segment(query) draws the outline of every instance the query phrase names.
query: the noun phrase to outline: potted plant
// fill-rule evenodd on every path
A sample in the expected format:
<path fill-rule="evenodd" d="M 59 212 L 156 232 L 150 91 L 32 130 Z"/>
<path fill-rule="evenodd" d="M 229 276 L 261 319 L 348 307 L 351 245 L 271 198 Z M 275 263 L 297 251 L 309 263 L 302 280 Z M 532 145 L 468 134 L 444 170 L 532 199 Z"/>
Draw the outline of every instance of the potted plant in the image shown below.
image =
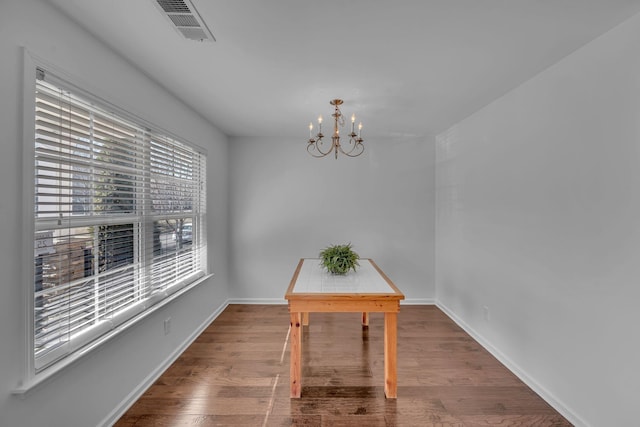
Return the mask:
<path fill-rule="evenodd" d="M 320 252 L 321 264 L 324 267 L 332 274 L 343 275 L 347 274 L 351 269 L 356 272 L 356 268 L 360 265 L 358 263 L 359 255 L 353 251 L 351 243 L 340 245 L 332 245 L 327 247 Z"/>

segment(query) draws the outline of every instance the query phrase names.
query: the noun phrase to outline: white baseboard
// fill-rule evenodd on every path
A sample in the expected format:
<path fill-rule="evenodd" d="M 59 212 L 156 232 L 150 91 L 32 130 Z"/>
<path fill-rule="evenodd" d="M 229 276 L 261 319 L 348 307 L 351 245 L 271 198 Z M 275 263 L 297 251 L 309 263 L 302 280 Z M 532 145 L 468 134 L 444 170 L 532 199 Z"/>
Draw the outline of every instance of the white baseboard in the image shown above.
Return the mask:
<path fill-rule="evenodd" d="M 227 300 L 227 304 L 287 304 L 287 302 L 283 297 L 282 299 L 278 298 L 234 298 Z M 406 299 L 401 301 L 401 305 L 435 305 L 436 303 L 435 299 L 427 298 L 418 298 L 414 299 Z"/>
<path fill-rule="evenodd" d="M 436 304 L 436 300 L 431 298 L 409 298 L 411 299 L 407 299 L 400 301 L 401 305 L 434 305 Z"/>
<path fill-rule="evenodd" d="M 229 304 L 229 299 L 223 303 L 195 330 L 159 365 L 134 389 L 97 425 L 103 427 L 112 426 L 144 393 L 162 374 L 195 340 L 222 312 Z"/>
<path fill-rule="evenodd" d="M 435 305 L 440 309 L 484 348 L 488 351 L 514 374 L 535 392 L 544 400 L 575 426 L 586 427 L 590 425 L 584 421 L 551 393 L 538 383 L 519 366 L 510 359 L 494 346 L 480 334 L 471 327 L 460 318 L 451 310 L 438 300 Z"/>
<path fill-rule="evenodd" d="M 287 304 L 287 300 L 283 298 L 232 298 L 226 301 L 229 304 L 267 304 L 271 305 L 278 304 Z"/>

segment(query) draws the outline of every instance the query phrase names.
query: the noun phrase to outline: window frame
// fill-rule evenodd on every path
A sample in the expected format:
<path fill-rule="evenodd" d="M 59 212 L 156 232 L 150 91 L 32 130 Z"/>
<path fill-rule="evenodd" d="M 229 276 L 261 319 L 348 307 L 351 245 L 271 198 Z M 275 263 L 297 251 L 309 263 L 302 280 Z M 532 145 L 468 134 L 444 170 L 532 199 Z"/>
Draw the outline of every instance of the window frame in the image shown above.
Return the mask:
<path fill-rule="evenodd" d="M 205 198 L 200 215 L 192 214 L 193 221 L 202 222 L 194 225 L 196 232 L 202 240 L 202 245 L 193 251 L 200 251 L 197 256 L 200 263 L 202 274 L 191 282 L 169 287 L 163 294 L 149 300 L 142 310 L 110 330 L 76 349 L 64 357 L 45 367 L 37 369 L 35 350 L 35 326 L 34 278 L 36 274 L 34 259 L 34 242 L 36 230 L 35 210 L 36 202 L 35 197 L 36 183 L 34 183 L 36 146 L 35 142 L 36 130 L 35 123 L 36 83 L 40 68 L 55 76 L 55 79 L 65 83 L 65 88 L 70 90 L 76 95 L 116 112 L 118 116 L 131 121 L 144 128 L 152 130 L 163 137 L 178 141 L 204 156 L 205 173 L 202 177 L 203 185 L 206 185 L 206 150 L 182 137 L 178 137 L 158 126 L 128 112 L 126 107 L 115 104 L 98 95 L 99 91 L 55 66 L 40 59 L 27 50 L 23 49 L 23 67 L 22 162 L 23 167 L 22 182 L 22 229 L 24 237 L 20 243 L 23 262 L 20 285 L 24 310 L 22 335 L 25 339 L 23 372 L 19 381 L 12 393 L 20 395 L 25 393 L 101 345 L 213 276 L 209 271 L 207 248 L 206 206 L 206 186 L 202 194 Z M 152 228 L 154 219 L 159 215 L 151 213 L 142 217 L 147 227 Z M 142 257 L 153 257 L 153 242 L 151 248 L 141 253 Z M 137 241 L 149 241 L 153 231 L 147 231 L 146 235 Z"/>

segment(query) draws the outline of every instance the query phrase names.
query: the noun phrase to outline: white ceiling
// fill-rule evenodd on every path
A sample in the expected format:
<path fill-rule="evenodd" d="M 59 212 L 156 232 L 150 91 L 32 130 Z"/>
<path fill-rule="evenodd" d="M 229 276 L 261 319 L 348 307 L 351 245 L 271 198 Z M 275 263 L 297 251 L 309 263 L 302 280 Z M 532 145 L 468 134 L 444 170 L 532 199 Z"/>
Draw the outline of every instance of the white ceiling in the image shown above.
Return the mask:
<path fill-rule="evenodd" d="M 530 78 L 593 39 L 640 11 L 640 0 L 261 0 L 192 0 L 218 41 L 213 43 L 186 40 L 173 28 L 155 5 L 155 0 L 48 0 L 228 135 L 235 136 L 308 136 L 308 124 L 320 114 L 329 119 L 332 111 L 329 99 L 344 98 L 343 113 L 350 116 L 353 111 L 363 123 L 363 137 L 391 138 L 420 136 L 438 133 Z"/>

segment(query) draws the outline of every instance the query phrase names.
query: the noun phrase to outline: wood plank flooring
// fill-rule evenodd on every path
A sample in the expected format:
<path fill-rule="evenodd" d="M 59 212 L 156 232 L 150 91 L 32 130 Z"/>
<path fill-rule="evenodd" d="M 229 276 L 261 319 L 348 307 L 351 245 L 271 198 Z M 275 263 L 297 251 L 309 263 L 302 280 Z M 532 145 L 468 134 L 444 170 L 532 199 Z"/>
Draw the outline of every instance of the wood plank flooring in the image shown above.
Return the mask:
<path fill-rule="evenodd" d="M 371 313 L 369 328 L 361 327 L 361 315 L 357 313 L 313 313 L 303 333 L 302 399 L 289 399 L 289 315 L 286 305 L 230 305 L 116 423 L 117 427 L 146 426 L 426 426 L 565 426 L 572 425 L 501 364 L 435 306 L 402 306 L 399 314 L 398 337 L 398 399 L 384 398 L 383 313 Z"/>

